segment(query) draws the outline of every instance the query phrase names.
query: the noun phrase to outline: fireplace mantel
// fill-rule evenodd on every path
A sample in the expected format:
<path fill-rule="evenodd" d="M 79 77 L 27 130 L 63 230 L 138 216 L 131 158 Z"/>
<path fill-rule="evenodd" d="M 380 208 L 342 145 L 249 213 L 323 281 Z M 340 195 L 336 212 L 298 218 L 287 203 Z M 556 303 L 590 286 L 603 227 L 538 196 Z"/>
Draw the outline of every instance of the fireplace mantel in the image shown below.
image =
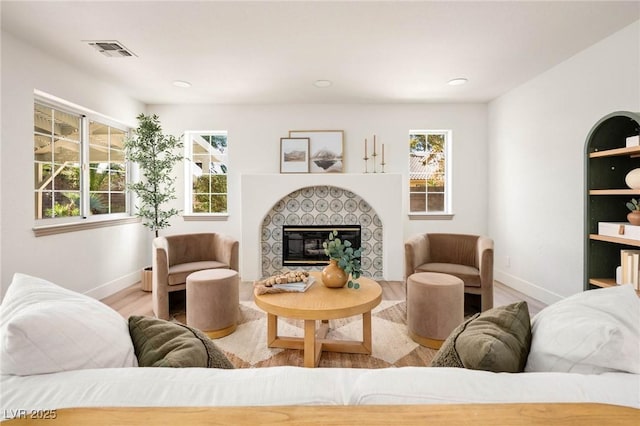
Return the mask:
<path fill-rule="evenodd" d="M 260 243 L 261 239 L 260 230 L 264 217 L 280 199 L 294 191 L 307 187 L 327 185 L 342 188 L 359 195 L 376 211 L 383 224 L 384 257 L 383 262 L 385 280 L 401 280 L 403 276 L 404 253 L 403 248 L 402 194 L 403 190 L 401 173 L 370 173 L 368 174 L 242 174 L 241 179 L 242 232 L 240 248 L 241 275 L 243 280 L 252 280 L 259 279 L 261 274 Z"/>

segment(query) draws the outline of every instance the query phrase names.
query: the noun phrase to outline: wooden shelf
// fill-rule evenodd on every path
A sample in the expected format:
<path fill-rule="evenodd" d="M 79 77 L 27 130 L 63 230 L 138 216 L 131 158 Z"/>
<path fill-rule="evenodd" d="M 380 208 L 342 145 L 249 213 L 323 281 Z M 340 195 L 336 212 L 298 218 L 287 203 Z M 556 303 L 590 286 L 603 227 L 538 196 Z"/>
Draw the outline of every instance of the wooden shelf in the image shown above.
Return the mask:
<path fill-rule="evenodd" d="M 593 189 L 589 191 L 589 195 L 640 195 L 640 189 Z"/>
<path fill-rule="evenodd" d="M 632 246 L 636 247 L 640 247 L 640 240 L 636 240 L 628 239 L 617 237 L 608 236 L 596 234 L 590 234 L 589 237 L 592 240 L 602 241 L 607 242 Z"/>
<path fill-rule="evenodd" d="M 597 151 L 589 153 L 589 158 L 609 157 L 616 156 L 640 156 L 640 146 L 630 147 L 618 148 L 601 151 Z"/>
<path fill-rule="evenodd" d="M 589 284 L 599 287 L 604 288 L 613 287 L 617 286 L 615 279 L 609 278 L 590 278 L 589 280 Z M 635 290 L 637 295 L 640 297 L 640 290 Z"/>

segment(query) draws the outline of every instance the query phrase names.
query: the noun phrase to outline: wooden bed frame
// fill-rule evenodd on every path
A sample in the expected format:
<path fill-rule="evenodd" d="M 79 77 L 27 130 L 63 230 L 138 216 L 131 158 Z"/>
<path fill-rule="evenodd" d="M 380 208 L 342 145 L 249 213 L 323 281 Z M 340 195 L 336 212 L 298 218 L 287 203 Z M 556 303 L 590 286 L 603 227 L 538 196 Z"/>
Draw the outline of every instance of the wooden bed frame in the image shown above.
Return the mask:
<path fill-rule="evenodd" d="M 69 426 L 82 425 L 100 426 L 105 425 L 217 425 L 317 424 L 330 425 L 356 424 L 361 425 L 423 425 L 427 424 L 442 425 L 504 426 L 557 425 L 599 426 L 604 425 L 629 425 L 637 426 L 640 422 L 640 409 L 603 404 L 567 403 L 515 403 L 511 404 L 453 404 L 431 405 L 314 406 L 217 407 L 159 407 L 77 408 L 18 413 L 19 417 L 2 423 L 11 426 L 30 424 L 53 425 L 57 424 Z"/>

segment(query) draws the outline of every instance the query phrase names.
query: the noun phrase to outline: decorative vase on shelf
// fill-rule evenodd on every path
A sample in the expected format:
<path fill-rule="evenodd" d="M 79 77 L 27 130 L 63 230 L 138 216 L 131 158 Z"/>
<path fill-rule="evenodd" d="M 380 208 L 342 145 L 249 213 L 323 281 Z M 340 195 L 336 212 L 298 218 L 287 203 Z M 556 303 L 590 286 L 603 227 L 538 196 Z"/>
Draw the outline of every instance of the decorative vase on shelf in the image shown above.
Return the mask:
<path fill-rule="evenodd" d="M 632 170 L 626 175 L 625 180 L 626 183 L 629 188 L 634 189 L 640 189 L 640 168 L 637 168 Z"/>
<path fill-rule="evenodd" d="M 329 288 L 340 288 L 344 287 L 348 280 L 348 275 L 343 269 L 339 267 L 335 259 L 330 259 L 330 263 L 323 269 L 321 275 L 323 284 Z"/>
<path fill-rule="evenodd" d="M 627 218 L 630 224 L 633 225 L 640 225 L 640 210 L 636 210 L 631 212 L 627 215 Z"/>

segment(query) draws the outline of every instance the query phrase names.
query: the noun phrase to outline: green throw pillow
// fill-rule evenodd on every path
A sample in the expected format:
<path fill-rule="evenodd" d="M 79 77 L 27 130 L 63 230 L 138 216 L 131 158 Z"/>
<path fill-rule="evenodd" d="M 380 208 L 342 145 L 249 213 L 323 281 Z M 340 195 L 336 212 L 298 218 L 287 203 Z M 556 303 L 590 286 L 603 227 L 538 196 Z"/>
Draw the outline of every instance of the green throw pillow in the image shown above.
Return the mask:
<path fill-rule="evenodd" d="M 522 372 L 526 363 L 531 343 L 531 327 L 527 303 L 523 301 L 512 304 L 488 310 L 473 316 L 455 329 L 445 341 L 431 363 L 431 367 L 455 367 L 498 372 Z"/>
<path fill-rule="evenodd" d="M 152 317 L 138 316 L 131 316 L 128 321 L 130 334 L 138 361 L 139 367 L 192 367 L 223 368 L 230 369 L 235 368 L 209 337 L 198 330 L 179 323 L 175 323 Z"/>

